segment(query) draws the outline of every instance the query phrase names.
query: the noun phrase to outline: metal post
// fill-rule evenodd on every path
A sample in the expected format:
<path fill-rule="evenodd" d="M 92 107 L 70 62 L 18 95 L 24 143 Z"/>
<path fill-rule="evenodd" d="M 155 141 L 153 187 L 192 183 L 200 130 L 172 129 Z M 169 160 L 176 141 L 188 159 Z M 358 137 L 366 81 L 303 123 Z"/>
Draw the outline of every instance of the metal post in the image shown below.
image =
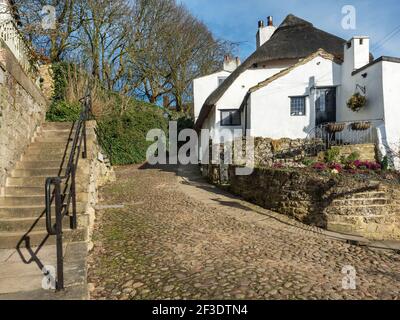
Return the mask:
<path fill-rule="evenodd" d="M 71 218 L 71 226 L 70 226 L 73 230 L 77 229 L 77 210 L 76 191 L 76 168 L 74 164 L 73 164 L 71 168 L 71 190 L 72 204 L 73 214 Z"/>
<path fill-rule="evenodd" d="M 55 183 L 55 203 L 56 209 L 55 207 L 56 215 L 56 236 L 57 258 L 57 272 L 56 291 L 60 291 L 64 290 L 64 283 L 63 260 L 63 236 L 62 227 L 63 213 L 61 201 L 61 182 L 59 178 Z"/>
<path fill-rule="evenodd" d="M 84 160 L 85 159 L 87 158 L 87 145 L 86 128 L 86 118 L 83 122 L 83 132 L 84 148 L 82 156 Z"/>

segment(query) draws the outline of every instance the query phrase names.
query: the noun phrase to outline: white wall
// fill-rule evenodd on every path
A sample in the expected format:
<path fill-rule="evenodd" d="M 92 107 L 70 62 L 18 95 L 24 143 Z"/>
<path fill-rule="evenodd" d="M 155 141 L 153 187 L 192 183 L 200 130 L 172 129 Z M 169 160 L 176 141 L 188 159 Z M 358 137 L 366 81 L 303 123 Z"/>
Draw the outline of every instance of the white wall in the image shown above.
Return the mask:
<path fill-rule="evenodd" d="M 195 121 L 197 119 L 204 104 L 206 100 L 212 92 L 218 88 L 218 78 L 223 77 L 227 77 L 232 73 L 225 71 L 221 71 L 216 73 L 199 78 L 195 79 L 193 83 L 194 105 Z"/>
<path fill-rule="evenodd" d="M 271 63 L 259 68 L 250 69 L 241 74 L 225 93 L 217 103 L 215 108 L 215 121 L 214 126 L 215 130 L 213 138 L 215 141 L 221 140 L 223 131 L 230 131 L 231 136 L 234 138 L 238 137 L 238 133 L 235 133 L 235 130 L 242 130 L 244 126 L 244 122 L 245 118 L 243 113 L 242 116 L 242 126 L 235 126 L 231 127 L 221 126 L 221 110 L 232 109 L 239 109 L 244 99 L 250 88 L 278 73 L 296 62 L 292 60 L 288 60 L 276 63 Z"/>
<path fill-rule="evenodd" d="M 276 80 L 264 87 L 254 92 L 251 96 L 251 135 L 277 139 L 282 138 L 305 138 L 310 131 L 315 127 L 315 90 L 310 90 L 315 86 L 335 86 L 340 83 L 341 73 L 340 65 L 321 57 L 317 57 L 303 65 L 296 68 L 286 75 Z M 290 111 L 290 96 L 307 96 L 306 101 L 306 115 L 302 116 L 291 116 Z"/>
<path fill-rule="evenodd" d="M 390 148 L 397 152 L 399 151 L 400 143 L 400 70 L 400 63 L 389 62 L 383 61 L 382 63 L 383 77 L 384 108 L 385 130 L 386 138 Z M 400 162 L 398 158 L 395 161 L 396 168 L 400 169 Z"/>
<path fill-rule="evenodd" d="M 342 66 L 342 77 L 341 84 L 338 95 L 337 121 L 341 122 L 348 121 L 373 120 L 384 119 L 383 109 L 384 110 L 383 92 L 382 73 L 382 63 L 376 63 L 365 69 L 359 72 L 353 76 L 352 73 L 354 71 L 351 58 L 347 59 L 345 54 L 345 60 Z M 367 106 L 358 112 L 354 112 L 347 107 L 347 102 L 353 94 L 358 92 L 363 94 L 361 90 L 358 86 L 364 87 L 365 85 L 366 90 Z M 365 78 L 362 75 L 368 74 Z"/>

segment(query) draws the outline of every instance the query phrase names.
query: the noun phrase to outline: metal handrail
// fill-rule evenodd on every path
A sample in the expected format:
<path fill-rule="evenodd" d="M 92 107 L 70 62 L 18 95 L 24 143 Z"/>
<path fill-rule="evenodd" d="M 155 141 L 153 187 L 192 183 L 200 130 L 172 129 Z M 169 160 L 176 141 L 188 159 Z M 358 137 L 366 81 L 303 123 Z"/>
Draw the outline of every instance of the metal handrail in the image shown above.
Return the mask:
<path fill-rule="evenodd" d="M 70 216 L 70 228 L 73 230 L 77 229 L 77 211 L 76 188 L 76 171 L 78 167 L 82 148 L 83 148 L 82 157 L 83 159 L 87 158 L 87 147 L 86 122 L 89 118 L 92 105 L 89 88 L 86 95 L 81 101 L 82 105 L 82 111 L 79 120 L 73 124 L 73 128 L 75 128 L 75 132 L 67 165 L 65 175 L 56 177 L 50 177 L 46 179 L 45 188 L 46 220 L 46 228 L 49 235 L 56 236 L 57 264 L 57 268 L 56 291 L 64 290 L 63 254 L 63 220 L 65 216 Z M 52 215 L 52 207 L 53 201 L 55 204 L 55 224 L 53 224 Z M 72 215 L 70 215 L 70 208 L 72 204 Z M 60 187 L 64 184 L 64 190 Z"/>

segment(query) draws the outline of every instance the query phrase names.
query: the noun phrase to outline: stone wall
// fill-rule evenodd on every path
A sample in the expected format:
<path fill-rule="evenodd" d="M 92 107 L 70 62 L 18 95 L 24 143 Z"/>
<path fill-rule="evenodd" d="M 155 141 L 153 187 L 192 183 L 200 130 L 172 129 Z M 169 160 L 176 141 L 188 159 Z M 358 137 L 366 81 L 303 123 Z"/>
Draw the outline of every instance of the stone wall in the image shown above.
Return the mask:
<path fill-rule="evenodd" d="M 38 86 L 24 72 L 22 68 L 4 42 L 0 40 L 0 156 L 0 194 L 8 174 L 30 143 L 38 128 L 44 122 L 48 104 L 47 100 L 43 95 Z"/>
<path fill-rule="evenodd" d="M 357 145 L 351 145 L 341 146 L 339 147 L 341 156 L 348 156 L 353 153 L 356 152 L 360 155 L 360 160 L 365 161 L 370 161 L 372 162 L 377 161 L 376 146 L 373 144 L 361 144 Z"/>
<path fill-rule="evenodd" d="M 235 194 L 240 195 L 245 199 L 266 208 L 292 217 L 304 223 L 339 232 L 362 236 L 371 239 L 381 240 L 388 239 L 400 239 L 400 187 L 380 181 L 363 181 L 352 177 L 324 175 L 307 170 L 256 168 L 251 176 L 236 176 L 235 167 L 231 166 L 229 170 L 230 190 Z"/>
<path fill-rule="evenodd" d="M 325 146 L 321 140 L 315 139 L 308 140 L 304 139 L 289 139 L 285 138 L 276 140 L 268 138 L 258 137 L 254 137 L 254 155 L 250 154 L 249 155 L 248 159 L 254 161 L 254 167 L 270 167 L 275 162 L 293 162 L 305 158 L 312 151 L 317 153 L 317 150 L 325 150 Z M 339 147 L 341 156 L 348 156 L 354 152 L 357 152 L 360 156 L 360 160 L 373 162 L 376 161 L 376 146 L 373 144 L 360 144 L 358 145 L 345 145 Z M 242 143 L 242 150 L 235 150 L 235 146 L 229 145 L 228 148 L 232 148 L 234 157 L 232 158 L 236 159 L 235 155 L 240 151 L 243 156 L 246 155 L 246 144 L 244 139 Z M 326 152 L 320 152 L 314 156 L 322 161 L 323 161 Z M 245 161 L 236 161 L 235 159 L 234 164 L 239 165 L 245 165 Z M 221 153 L 224 148 L 222 144 L 219 149 Z"/>
<path fill-rule="evenodd" d="M 39 71 L 41 78 L 41 92 L 42 90 L 44 96 L 50 101 L 52 99 L 54 92 L 54 83 L 52 67 L 50 64 L 46 64 L 48 65 L 42 65 L 39 70 Z"/>
<path fill-rule="evenodd" d="M 303 148 L 306 141 L 305 139 L 289 139 L 285 138 L 276 140 L 268 138 L 258 137 L 254 137 L 254 155 L 249 155 L 249 159 L 253 161 L 254 159 L 254 165 L 257 167 L 267 166 L 271 166 L 275 160 L 280 159 L 284 159 L 288 161 L 295 160 L 302 155 Z M 246 147 L 245 140 L 243 140 L 242 147 L 241 151 L 243 156 L 246 155 Z M 238 150 L 233 147 L 233 154 L 237 154 Z M 236 164 L 242 164 L 236 162 Z"/>
<path fill-rule="evenodd" d="M 98 188 L 109 182 L 114 181 L 116 177 L 110 162 L 104 154 L 97 140 L 96 133 L 95 134 L 96 121 L 87 121 L 87 159 L 80 159 L 80 160 L 77 172 L 77 188 L 78 200 L 81 204 L 80 209 L 83 221 L 88 224 L 88 234 L 90 239 L 92 232 L 95 219 L 95 207 L 98 201 Z"/>

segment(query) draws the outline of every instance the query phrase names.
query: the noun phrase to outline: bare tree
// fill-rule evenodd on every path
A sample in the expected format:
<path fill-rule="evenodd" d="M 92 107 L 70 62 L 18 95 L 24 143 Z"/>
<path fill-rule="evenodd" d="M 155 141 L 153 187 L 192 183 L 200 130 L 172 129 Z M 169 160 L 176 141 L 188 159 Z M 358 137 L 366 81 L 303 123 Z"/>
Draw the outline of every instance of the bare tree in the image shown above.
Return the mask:
<path fill-rule="evenodd" d="M 65 60 L 84 65 L 89 73 L 106 89 L 145 99 L 152 103 L 158 103 L 167 95 L 171 104 L 179 111 L 185 111 L 192 101 L 191 85 L 194 78 L 216 71 L 220 67 L 223 56 L 232 52 L 233 45 L 215 38 L 205 25 L 191 14 L 183 5 L 178 5 L 175 0 L 30 0 L 14 0 L 21 16 L 22 29 L 38 51 L 42 59 L 54 62 Z M 47 5 L 54 6 L 56 15 L 56 28 L 47 30 L 42 28 L 42 8 Z"/>
<path fill-rule="evenodd" d="M 75 0 L 15 0 L 15 7 L 19 14 L 21 21 L 22 30 L 34 45 L 41 59 L 54 62 L 61 61 L 70 52 L 76 48 L 76 44 L 72 39 L 72 35 L 80 29 L 82 16 L 81 9 L 81 1 Z M 43 9 L 50 6 L 55 8 L 55 23 L 54 28 L 43 28 L 43 20 L 46 13 Z"/>
<path fill-rule="evenodd" d="M 190 14 L 183 5 L 177 5 L 176 0 L 137 0 L 134 11 L 135 15 L 135 35 L 131 39 L 129 50 L 130 64 L 134 72 L 133 77 L 136 84 L 136 93 L 146 98 L 153 103 L 157 102 L 164 95 L 172 96 L 171 102 L 179 112 L 191 102 L 191 84 L 194 78 L 217 70 L 221 64 L 221 57 L 232 52 L 233 45 L 215 39 L 205 25 Z"/>

